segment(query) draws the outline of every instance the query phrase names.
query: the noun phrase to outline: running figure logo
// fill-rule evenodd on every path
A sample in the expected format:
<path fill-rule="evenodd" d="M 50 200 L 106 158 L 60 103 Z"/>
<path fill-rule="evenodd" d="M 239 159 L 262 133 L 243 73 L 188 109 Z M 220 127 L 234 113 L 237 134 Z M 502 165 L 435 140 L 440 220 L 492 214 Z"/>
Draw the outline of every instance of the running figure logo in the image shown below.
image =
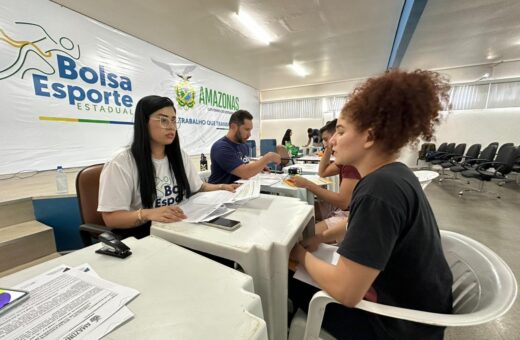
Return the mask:
<path fill-rule="evenodd" d="M 0 26 L 0 48 L 5 44 L 10 48 L 18 49 L 14 56 L 14 61 L 7 61 L 8 66 L 4 68 L 0 63 L 0 80 L 8 78 L 20 73 L 22 80 L 27 72 L 32 71 L 48 75 L 52 75 L 56 73 L 56 67 L 49 61 L 54 52 L 63 53 L 76 60 L 80 59 L 80 46 L 74 44 L 71 39 L 63 36 L 58 39 L 53 38 L 42 26 L 34 23 L 22 22 L 14 22 L 18 25 L 24 25 L 24 27 L 32 27 L 36 29 L 39 38 L 32 40 L 20 40 L 16 38 L 11 34 L 7 32 Z M 1 53 L 5 56 L 0 59 L 1 64 L 6 62 L 5 57 L 9 53 Z M 42 65 L 32 65 L 38 63 Z"/>

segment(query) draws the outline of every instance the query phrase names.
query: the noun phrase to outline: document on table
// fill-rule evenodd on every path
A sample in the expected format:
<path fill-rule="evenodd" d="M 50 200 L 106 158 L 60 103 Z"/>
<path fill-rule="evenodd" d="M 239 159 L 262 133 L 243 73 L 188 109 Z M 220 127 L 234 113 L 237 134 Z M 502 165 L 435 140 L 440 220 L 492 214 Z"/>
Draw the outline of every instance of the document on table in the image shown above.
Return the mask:
<path fill-rule="evenodd" d="M 303 177 L 317 185 L 328 185 L 332 183 L 332 181 L 326 178 L 323 178 L 317 175 L 304 175 L 301 177 Z"/>
<path fill-rule="evenodd" d="M 50 271 L 19 284 L 14 288 L 30 291 L 29 299 L 4 315 L 0 316 L 0 339 L 63 339 L 100 338 L 131 317 L 131 312 L 123 309 L 120 315 L 116 313 L 140 293 L 136 290 L 116 284 L 87 273 L 91 269 L 87 264 L 80 269 L 60 266 Z"/>
<path fill-rule="evenodd" d="M 260 196 L 260 186 L 258 181 L 248 181 L 237 189 L 236 192 L 225 191 L 221 190 L 209 192 L 201 192 L 196 194 L 188 199 L 181 202 L 179 206 L 187 217 L 183 222 L 198 223 L 208 221 L 212 219 L 232 212 L 235 210 L 225 206 L 226 205 L 244 203 Z"/>
<path fill-rule="evenodd" d="M 215 203 L 211 204 L 197 203 L 197 199 L 191 199 L 183 201 L 179 206 L 183 211 L 187 218 L 183 220 L 185 222 L 198 223 L 203 221 L 208 218 L 208 217 L 222 206 L 222 203 Z"/>
<path fill-rule="evenodd" d="M 237 180 L 236 183 L 243 184 L 244 184 L 251 180 L 257 180 L 259 181 L 261 186 L 271 186 L 282 181 L 287 175 L 283 174 L 261 173 L 257 175 L 248 180 Z"/>
<path fill-rule="evenodd" d="M 322 243 L 315 252 L 312 253 L 313 255 L 326 262 L 331 264 L 336 265 L 338 261 L 340 256 L 337 252 L 338 247 L 336 246 L 325 244 Z M 296 271 L 293 277 L 308 284 L 312 285 L 318 288 L 320 288 L 314 280 L 310 276 L 306 270 L 301 267 L 303 266 L 298 266 Z"/>

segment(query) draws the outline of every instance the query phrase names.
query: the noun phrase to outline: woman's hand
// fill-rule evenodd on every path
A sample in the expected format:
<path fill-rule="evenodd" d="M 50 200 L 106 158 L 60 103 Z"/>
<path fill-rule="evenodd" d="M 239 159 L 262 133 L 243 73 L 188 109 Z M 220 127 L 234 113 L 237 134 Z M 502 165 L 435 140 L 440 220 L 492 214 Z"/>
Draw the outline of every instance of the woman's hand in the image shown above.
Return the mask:
<path fill-rule="evenodd" d="M 232 192 L 236 192 L 234 191 L 241 185 L 237 184 L 221 184 L 220 186 L 220 190 L 224 190 Z"/>
<path fill-rule="evenodd" d="M 290 259 L 299 263 L 303 263 L 304 258 L 306 251 L 306 250 L 300 243 L 296 243 L 292 250 L 291 251 L 290 255 Z"/>
<path fill-rule="evenodd" d="M 320 233 L 302 241 L 301 243 L 302 245 L 307 251 L 312 252 L 316 251 L 321 243 L 322 243 L 322 238 Z"/>
<path fill-rule="evenodd" d="M 165 206 L 157 208 L 149 209 L 143 209 L 142 213 L 145 220 L 155 221 L 164 223 L 168 223 L 177 222 L 187 218 L 187 217 L 184 213 L 181 208 L 176 205 L 171 205 L 169 206 Z"/>
<path fill-rule="evenodd" d="M 287 181 L 293 184 L 297 187 L 304 188 L 309 188 L 309 186 L 313 183 L 301 176 L 292 176 L 288 178 Z"/>

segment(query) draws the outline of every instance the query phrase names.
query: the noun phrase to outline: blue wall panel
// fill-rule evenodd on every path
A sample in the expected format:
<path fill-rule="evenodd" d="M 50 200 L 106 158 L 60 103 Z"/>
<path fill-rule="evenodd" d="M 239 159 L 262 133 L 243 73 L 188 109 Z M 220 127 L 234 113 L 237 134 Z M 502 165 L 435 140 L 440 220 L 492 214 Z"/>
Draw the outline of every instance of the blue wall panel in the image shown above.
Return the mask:
<path fill-rule="evenodd" d="M 79 249 L 83 247 L 79 233 L 79 227 L 81 220 L 77 198 L 75 197 L 65 197 L 63 198 L 55 198 L 33 199 L 33 207 L 36 220 L 49 226 L 54 228 L 54 234 L 58 251 L 72 250 Z"/>

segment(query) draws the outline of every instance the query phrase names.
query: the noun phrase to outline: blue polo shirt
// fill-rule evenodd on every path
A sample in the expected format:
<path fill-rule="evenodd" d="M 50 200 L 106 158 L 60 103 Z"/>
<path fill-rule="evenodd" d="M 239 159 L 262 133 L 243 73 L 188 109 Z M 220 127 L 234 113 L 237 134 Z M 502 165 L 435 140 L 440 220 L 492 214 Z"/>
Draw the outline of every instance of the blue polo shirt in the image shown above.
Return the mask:
<path fill-rule="evenodd" d="M 239 144 L 235 143 L 224 136 L 213 144 L 210 155 L 211 159 L 211 175 L 208 182 L 214 184 L 230 184 L 241 178 L 230 173 L 240 165 L 249 163 L 249 146 L 245 143 Z"/>

